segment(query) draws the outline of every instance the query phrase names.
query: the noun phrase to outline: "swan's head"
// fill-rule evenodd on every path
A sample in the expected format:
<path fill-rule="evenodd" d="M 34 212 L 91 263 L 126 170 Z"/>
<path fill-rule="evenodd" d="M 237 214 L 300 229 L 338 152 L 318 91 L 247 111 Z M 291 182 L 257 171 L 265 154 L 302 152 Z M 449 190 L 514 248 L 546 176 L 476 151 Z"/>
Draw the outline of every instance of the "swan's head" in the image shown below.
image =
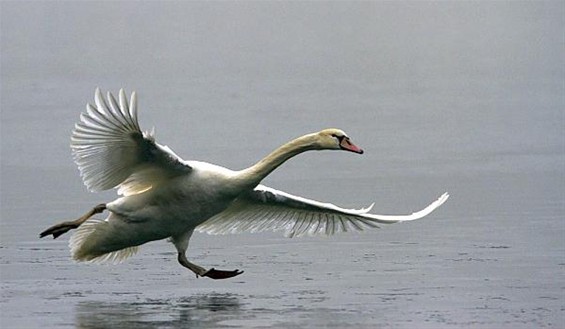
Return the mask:
<path fill-rule="evenodd" d="M 339 129 L 329 128 L 331 129 L 325 129 L 315 134 L 317 140 L 316 142 L 320 149 L 324 149 L 343 150 L 361 154 L 364 152 L 361 148 L 352 143 L 350 139 L 345 132 Z"/>

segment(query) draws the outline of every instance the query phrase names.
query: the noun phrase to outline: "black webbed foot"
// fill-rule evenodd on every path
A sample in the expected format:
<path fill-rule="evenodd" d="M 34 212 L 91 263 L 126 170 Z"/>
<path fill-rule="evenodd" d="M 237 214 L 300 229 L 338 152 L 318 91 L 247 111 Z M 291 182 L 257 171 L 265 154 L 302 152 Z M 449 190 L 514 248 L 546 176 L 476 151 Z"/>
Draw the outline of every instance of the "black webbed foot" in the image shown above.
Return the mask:
<path fill-rule="evenodd" d="M 232 271 L 218 270 L 217 270 L 213 268 L 206 272 L 201 276 L 206 277 L 208 277 L 214 279 L 225 279 L 237 276 L 243 273 L 243 271 L 237 270 L 238 269 Z"/>
<path fill-rule="evenodd" d="M 53 235 L 53 238 L 56 239 L 56 238 L 72 229 L 76 229 L 79 225 L 77 223 L 71 222 L 64 222 L 50 227 L 44 231 L 40 233 L 40 238 L 42 238 L 49 235 Z"/>

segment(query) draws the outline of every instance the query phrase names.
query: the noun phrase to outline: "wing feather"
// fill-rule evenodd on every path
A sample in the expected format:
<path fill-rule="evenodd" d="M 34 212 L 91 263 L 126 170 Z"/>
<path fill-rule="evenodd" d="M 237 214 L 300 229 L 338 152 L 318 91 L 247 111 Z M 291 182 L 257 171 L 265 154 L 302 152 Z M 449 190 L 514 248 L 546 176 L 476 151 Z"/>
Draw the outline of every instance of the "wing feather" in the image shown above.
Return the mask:
<path fill-rule="evenodd" d="M 95 92 L 95 105 L 87 104 L 85 112 L 80 115 L 80 121 L 76 124 L 71 136 L 71 147 L 75 161 L 85 184 L 90 191 L 97 191 L 118 188 L 118 193 L 124 195 L 130 195 L 143 192 L 167 180 L 177 176 L 189 173 L 192 169 L 168 147 L 158 144 L 150 133 L 143 133 L 140 128 L 137 115 L 137 98 L 135 92 L 131 94 L 129 105 L 124 89 L 119 90 L 118 100 L 108 91 L 107 96 L 107 102 L 103 97 L 101 91 L 97 88 Z"/>
<path fill-rule="evenodd" d="M 308 235 L 331 235 L 342 232 L 355 231 L 362 231 L 369 228 L 379 228 L 378 224 L 387 224 L 418 219 L 427 215 L 446 201 L 449 195 L 446 193 L 421 211 L 408 215 L 378 215 L 369 213 L 372 206 L 361 209 L 345 209 L 329 203 L 324 203 L 293 195 L 264 186 L 259 184 L 253 191 L 239 197 L 225 210 L 197 227 L 197 231 L 212 234 L 223 234 L 245 232 L 257 233 L 255 232 L 285 230 L 285 235 L 290 237 Z"/>

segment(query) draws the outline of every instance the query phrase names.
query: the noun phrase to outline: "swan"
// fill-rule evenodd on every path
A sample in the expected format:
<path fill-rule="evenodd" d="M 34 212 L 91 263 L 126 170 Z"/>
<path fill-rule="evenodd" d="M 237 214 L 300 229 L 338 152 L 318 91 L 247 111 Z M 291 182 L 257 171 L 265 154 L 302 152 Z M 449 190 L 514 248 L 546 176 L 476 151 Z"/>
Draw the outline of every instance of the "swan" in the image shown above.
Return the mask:
<path fill-rule="evenodd" d="M 157 143 L 152 132 L 143 132 L 138 124 L 136 92 L 131 93 L 129 101 L 123 89 L 119 90 L 118 101 L 109 91 L 105 100 L 99 88 L 95 89 L 95 105 L 87 104 L 72 132 L 71 145 L 73 157 L 85 185 L 92 192 L 116 188 L 119 198 L 111 202 L 97 205 L 78 219 L 57 224 L 40 233 L 40 238 L 51 235 L 54 239 L 71 230 L 76 229 L 69 242 L 72 258 L 77 261 L 118 263 L 136 253 L 141 245 L 151 241 L 168 238 L 176 248 L 179 263 L 200 277 L 223 279 L 240 275 L 244 271 L 207 269 L 189 261 L 185 255 L 193 232 L 220 234 L 284 230 L 289 237 L 307 235 L 332 235 L 339 232 L 358 231 L 384 224 L 414 220 L 424 217 L 443 204 L 450 196 L 446 193 L 422 210 L 409 215 L 395 216 L 368 213 L 373 206 L 357 210 L 347 209 L 283 192 L 260 184 L 263 179 L 287 160 L 303 152 L 313 150 L 341 150 L 360 154 L 364 151 L 354 144 L 344 131 L 337 129 L 326 129 L 297 138 L 283 145 L 249 168 L 236 171 L 205 162 L 183 160 L 168 147 Z M 109 212 L 105 221 L 91 217 L 105 211 Z"/>

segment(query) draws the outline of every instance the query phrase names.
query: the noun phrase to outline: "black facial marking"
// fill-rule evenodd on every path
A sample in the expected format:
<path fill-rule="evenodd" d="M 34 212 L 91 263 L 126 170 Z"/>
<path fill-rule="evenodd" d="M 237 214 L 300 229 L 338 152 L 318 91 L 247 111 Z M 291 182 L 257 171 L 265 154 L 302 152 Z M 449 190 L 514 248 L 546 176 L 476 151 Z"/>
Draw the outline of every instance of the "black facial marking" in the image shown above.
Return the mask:
<path fill-rule="evenodd" d="M 333 134 L 330 136 L 337 138 L 340 143 L 341 143 L 346 136 L 343 135 L 339 136 L 335 134 Z"/>

